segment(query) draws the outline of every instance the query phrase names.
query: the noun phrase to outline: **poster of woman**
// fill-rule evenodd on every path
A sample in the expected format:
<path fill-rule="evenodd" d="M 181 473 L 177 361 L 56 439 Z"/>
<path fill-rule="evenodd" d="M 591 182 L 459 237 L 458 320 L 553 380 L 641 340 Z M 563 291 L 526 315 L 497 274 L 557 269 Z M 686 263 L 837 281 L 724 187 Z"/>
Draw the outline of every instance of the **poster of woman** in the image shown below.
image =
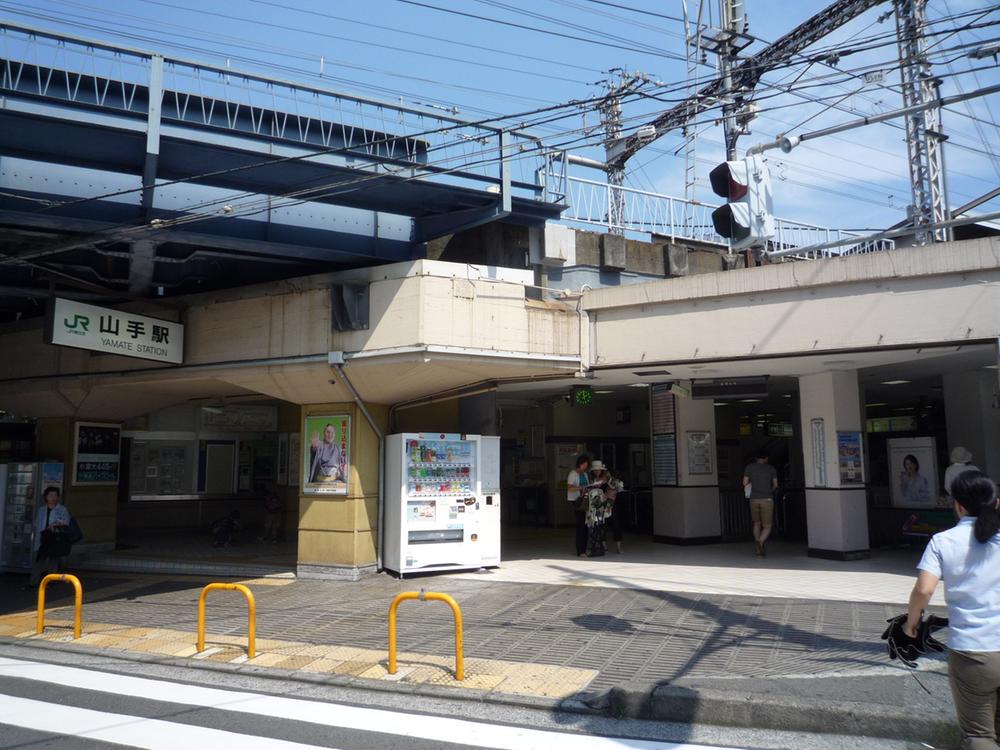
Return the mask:
<path fill-rule="evenodd" d="M 931 508 L 937 505 L 938 498 L 937 494 L 938 479 L 935 438 L 930 437 L 888 440 L 890 489 L 892 506 L 903 508 Z"/>
<path fill-rule="evenodd" d="M 350 417 L 344 413 L 337 415 L 311 415 L 305 419 L 304 430 L 304 444 L 301 457 L 302 463 L 303 493 L 347 494 L 349 474 Z"/>

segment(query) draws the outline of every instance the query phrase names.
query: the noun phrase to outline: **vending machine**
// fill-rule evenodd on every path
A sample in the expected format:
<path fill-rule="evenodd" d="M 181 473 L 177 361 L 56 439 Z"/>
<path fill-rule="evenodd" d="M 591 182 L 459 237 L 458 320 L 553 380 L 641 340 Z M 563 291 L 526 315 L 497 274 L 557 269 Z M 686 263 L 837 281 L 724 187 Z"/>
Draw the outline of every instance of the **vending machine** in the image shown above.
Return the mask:
<path fill-rule="evenodd" d="M 8 570 L 30 568 L 32 563 L 35 513 L 45 488 L 53 486 L 63 492 L 64 464 L 57 462 L 23 462 L 6 464 L 6 478 L 3 484 L 3 499 L 2 534 L 0 544 L 0 567 Z"/>
<path fill-rule="evenodd" d="M 499 567 L 501 560 L 501 543 L 500 526 L 501 518 L 500 475 L 501 463 L 500 436 L 481 436 L 480 504 L 477 513 L 478 524 L 488 531 L 480 536 L 481 567 Z"/>
<path fill-rule="evenodd" d="M 484 439 L 479 436 L 444 433 L 407 433 L 386 436 L 386 508 L 383 560 L 384 567 L 402 576 L 408 573 L 449 571 L 499 565 L 500 516 L 498 492 L 492 495 L 488 506 L 482 488 L 499 486 L 499 452 L 497 443 L 495 471 L 492 463 L 483 467 Z M 493 444 L 488 442 L 487 455 L 492 456 Z M 491 473 L 484 481 L 484 468 Z"/>

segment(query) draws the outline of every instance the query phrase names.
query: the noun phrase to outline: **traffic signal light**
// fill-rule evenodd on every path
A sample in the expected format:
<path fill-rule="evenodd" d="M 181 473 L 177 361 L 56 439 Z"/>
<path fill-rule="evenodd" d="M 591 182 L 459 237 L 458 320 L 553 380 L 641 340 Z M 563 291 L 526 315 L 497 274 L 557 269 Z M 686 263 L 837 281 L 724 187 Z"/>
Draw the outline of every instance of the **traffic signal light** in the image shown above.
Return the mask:
<path fill-rule="evenodd" d="M 730 249 L 737 250 L 762 244 L 774 235 L 774 224 L 770 178 L 768 170 L 761 156 L 753 155 L 739 161 L 728 161 L 719 165 L 710 172 L 710 181 L 714 192 L 729 201 L 711 213 L 715 231 L 720 235 L 730 240 Z"/>

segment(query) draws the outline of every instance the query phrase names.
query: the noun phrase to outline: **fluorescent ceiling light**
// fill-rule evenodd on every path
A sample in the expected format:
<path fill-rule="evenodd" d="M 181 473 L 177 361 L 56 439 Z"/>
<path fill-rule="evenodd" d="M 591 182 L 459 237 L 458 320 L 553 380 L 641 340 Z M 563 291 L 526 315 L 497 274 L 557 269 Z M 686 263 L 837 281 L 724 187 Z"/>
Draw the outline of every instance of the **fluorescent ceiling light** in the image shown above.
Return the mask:
<path fill-rule="evenodd" d="M 739 402 L 742 403 L 757 403 L 761 402 L 761 399 L 757 398 L 749 398 L 745 399 L 740 399 Z"/>
<path fill-rule="evenodd" d="M 895 380 L 881 381 L 881 384 L 886 385 L 894 385 L 907 384 L 911 382 L 911 381 L 904 379 L 897 379 Z"/>
<path fill-rule="evenodd" d="M 785 398 L 792 398 L 792 394 L 788 393 L 790 394 L 782 394 L 782 397 Z"/>
<path fill-rule="evenodd" d="M 595 394 L 611 394 L 615 392 L 612 390 L 596 390 L 592 392 Z"/>
<path fill-rule="evenodd" d="M 991 369 L 995 370 L 998 369 L 998 365 L 994 364 L 992 364 L 984 367 L 984 369 Z"/>
<path fill-rule="evenodd" d="M 866 409 L 867 408 L 871 408 L 887 406 L 889 404 L 885 402 L 879 402 L 877 403 L 873 403 L 865 404 Z"/>
<path fill-rule="evenodd" d="M 648 388 L 650 384 L 644 383 L 634 383 L 629 385 L 631 386 L 629 387 L 635 387 Z"/>
<path fill-rule="evenodd" d="M 726 403 L 724 402 L 714 402 L 713 406 L 714 405 L 716 407 L 721 407 L 726 405 Z"/>

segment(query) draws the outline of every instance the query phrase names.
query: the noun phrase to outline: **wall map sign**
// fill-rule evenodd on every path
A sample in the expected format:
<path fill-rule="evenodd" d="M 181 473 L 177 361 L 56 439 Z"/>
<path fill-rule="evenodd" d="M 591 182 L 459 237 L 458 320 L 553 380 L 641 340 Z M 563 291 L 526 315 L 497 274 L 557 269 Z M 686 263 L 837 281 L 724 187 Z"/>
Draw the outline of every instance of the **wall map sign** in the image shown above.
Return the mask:
<path fill-rule="evenodd" d="M 75 426 L 74 445 L 73 483 L 77 485 L 117 485 L 119 477 L 120 449 L 120 425 L 103 423 L 77 422 Z"/>
<path fill-rule="evenodd" d="M 654 485 L 659 486 L 676 486 L 678 482 L 677 459 L 677 444 L 675 435 L 659 435 L 652 438 L 653 447 Z"/>
<path fill-rule="evenodd" d="M 46 343 L 168 363 L 179 364 L 183 363 L 184 326 L 179 323 L 64 299 L 56 298 L 47 321 Z"/>

